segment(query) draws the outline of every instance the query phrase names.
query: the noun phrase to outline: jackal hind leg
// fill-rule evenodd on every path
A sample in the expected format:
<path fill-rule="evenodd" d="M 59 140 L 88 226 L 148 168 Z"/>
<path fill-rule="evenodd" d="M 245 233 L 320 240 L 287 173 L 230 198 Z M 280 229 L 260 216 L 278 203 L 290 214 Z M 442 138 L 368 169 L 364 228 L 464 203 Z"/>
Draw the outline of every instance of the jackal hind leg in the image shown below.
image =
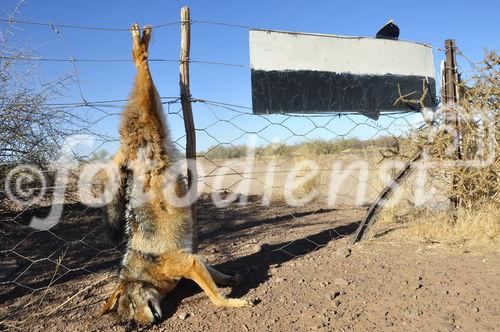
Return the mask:
<path fill-rule="evenodd" d="M 151 26 L 145 26 L 142 32 L 142 38 L 141 35 L 141 31 L 137 23 L 133 23 L 130 29 L 132 36 L 132 54 L 135 65 L 138 69 L 143 62 L 147 64 L 148 54 L 148 47 L 151 36 L 152 29 Z"/>
<path fill-rule="evenodd" d="M 207 267 L 203 261 L 199 258 L 195 257 L 193 264 L 188 270 L 184 276 L 184 277 L 192 280 L 198 284 L 208 296 L 213 303 L 218 306 L 223 307 L 246 307 L 253 306 L 254 302 L 250 300 L 246 299 L 226 298 L 220 291 L 217 287 Z"/>

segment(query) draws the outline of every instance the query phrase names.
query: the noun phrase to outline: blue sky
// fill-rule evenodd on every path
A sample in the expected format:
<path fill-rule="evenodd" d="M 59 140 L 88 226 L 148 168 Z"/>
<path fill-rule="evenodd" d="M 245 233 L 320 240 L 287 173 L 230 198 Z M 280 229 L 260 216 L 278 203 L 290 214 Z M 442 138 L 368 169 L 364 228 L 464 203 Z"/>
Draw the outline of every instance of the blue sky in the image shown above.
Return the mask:
<path fill-rule="evenodd" d="M 401 39 L 424 42 L 442 49 L 445 38 L 455 38 L 460 49 L 473 61 L 481 60 L 484 48 L 498 49 L 500 1 L 421 1 L 417 2 L 389 1 L 281 1 L 274 0 L 233 1 L 165 1 L 93 0 L 79 1 L 57 0 L 28 0 L 17 15 L 18 19 L 66 24 L 128 28 L 132 22 L 155 25 L 179 20 L 180 7 L 186 4 L 190 6 L 192 19 L 225 22 L 260 28 L 347 35 L 371 36 L 391 17 L 401 28 Z M 198 133 L 198 146 L 200 150 L 219 142 L 243 142 L 249 138 L 243 132 L 264 128 L 270 122 L 284 121 L 295 133 L 275 124 L 259 132 L 262 144 L 271 140 L 292 142 L 301 138 L 301 133 L 310 138 L 320 137 L 327 138 L 343 135 L 367 138 L 382 133 L 376 126 L 386 127 L 395 121 L 386 118 L 365 127 L 366 120 L 340 118 L 330 122 L 327 130 L 314 128 L 332 119 L 306 120 L 273 116 L 266 119 L 248 115 L 241 115 L 233 121 L 236 126 L 223 122 L 218 122 L 212 111 L 220 118 L 229 119 L 236 115 L 217 107 L 211 110 L 200 104 L 194 104 L 194 116 L 197 127 L 204 128 L 214 123 L 211 127 Z M 248 68 L 222 66 L 192 63 L 191 68 L 191 90 L 193 97 L 251 106 L 250 73 Z M 192 26 L 192 40 L 191 59 L 206 60 L 249 65 L 248 30 L 196 23 Z M 134 68 L 132 62 L 77 63 L 84 98 L 89 101 L 127 98 L 133 78 Z M 130 37 L 127 31 L 107 31 L 77 30 L 60 28 L 74 58 L 79 59 L 130 59 Z M 25 43 L 36 49 L 39 56 L 49 58 L 70 58 L 62 39 L 46 26 L 19 25 L 12 42 Z M 179 54 L 179 27 L 175 25 L 155 30 L 150 52 L 150 58 L 177 59 Z M 152 63 L 152 73 L 161 96 L 178 96 L 178 65 L 172 62 Z M 71 63 L 39 63 L 41 77 L 48 79 L 72 72 Z M 95 129 L 117 137 L 118 116 L 111 116 L 96 124 Z M 74 84 L 55 102 L 81 101 L 80 94 Z M 174 138 L 183 136 L 183 125 L 178 116 L 169 117 Z M 1 0 L 2 17 L 6 17 L 18 0 Z M 434 54 L 436 67 L 444 55 L 437 49 Z M 459 64 L 468 71 L 468 64 L 459 57 Z M 81 109 L 91 117 L 96 116 L 92 111 Z M 116 144 L 106 145 L 109 150 L 116 149 Z M 179 144 L 184 145 L 181 137 Z"/>

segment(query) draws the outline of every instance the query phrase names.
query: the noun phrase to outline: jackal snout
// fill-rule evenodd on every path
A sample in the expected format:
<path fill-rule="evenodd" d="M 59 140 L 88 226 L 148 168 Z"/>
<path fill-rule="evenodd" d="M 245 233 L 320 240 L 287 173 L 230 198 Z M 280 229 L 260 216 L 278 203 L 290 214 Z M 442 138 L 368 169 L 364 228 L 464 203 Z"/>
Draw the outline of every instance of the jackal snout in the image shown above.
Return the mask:
<path fill-rule="evenodd" d="M 144 26 L 141 37 L 141 31 L 137 23 L 133 23 L 130 30 L 131 31 L 133 43 L 132 54 L 134 62 L 137 67 L 143 62 L 147 63 L 148 55 L 148 48 L 151 37 L 152 30 L 152 26 L 148 25 Z"/>
<path fill-rule="evenodd" d="M 161 319 L 162 315 L 160 304 L 162 297 L 156 288 L 152 286 L 139 281 L 125 282 L 122 281 L 106 303 L 101 313 L 102 314 L 107 314 L 115 311 L 120 320 L 125 321 L 134 321 L 137 323 L 145 325 L 157 322 Z"/>

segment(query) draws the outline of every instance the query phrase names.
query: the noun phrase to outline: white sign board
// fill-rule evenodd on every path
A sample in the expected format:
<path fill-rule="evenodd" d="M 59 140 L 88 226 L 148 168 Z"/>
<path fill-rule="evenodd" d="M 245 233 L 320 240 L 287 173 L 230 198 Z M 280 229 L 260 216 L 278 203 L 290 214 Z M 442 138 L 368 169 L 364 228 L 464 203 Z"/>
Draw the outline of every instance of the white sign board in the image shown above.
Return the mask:
<path fill-rule="evenodd" d="M 252 88 L 253 110 L 257 114 L 277 113 L 359 112 L 376 119 L 380 112 L 403 110 L 408 110 L 404 102 L 396 102 L 401 95 L 412 93 L 408 98 L 418 99 L 427 91 L 423 106 L 433 106 L 435 102 L 435 78 L 432 48 L 424 44 L 405 41 L 356 37 L 299 33 L 262 30 L 250 30 L 250 57 L 252 76 Z"/>

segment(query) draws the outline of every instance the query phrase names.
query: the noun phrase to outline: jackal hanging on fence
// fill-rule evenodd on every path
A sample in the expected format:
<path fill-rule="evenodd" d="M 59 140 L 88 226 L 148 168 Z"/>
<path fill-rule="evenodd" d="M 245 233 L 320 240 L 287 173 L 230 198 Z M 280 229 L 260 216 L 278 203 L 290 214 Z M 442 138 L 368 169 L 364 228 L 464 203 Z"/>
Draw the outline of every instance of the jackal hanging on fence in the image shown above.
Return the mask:
<path fill-rule="evenodd" d="M 105 209 L 104 218 L 104 227 L 114 240 L 119 240 L 125 234 L 127 241 L 127 248 L 122 262 L 118 286 L 104 305 L 103 315 L 116 310 L 121 319 L 146 324 L 159 320 L 161 316 L 160 302 L 167 293 L 173 289 L 181 278 L 191 279 L 199 285 L 216 305 L 230 307 L 252 306 L 251 300 L 227 298 L 220 293 L 216 285 L 227 286 L 238 284 L 241 280 L 241 275 L 230 276 L 220 273 L 208 265 L 199 257 L 191 253 L 191 221 L 189 207 L 176 207 L 169 203 L 164 193 L 165 174 L 175 161 L 175 150 L 169 138 L 168 128 L 164 125 L 160 98 L 154 86 L 148 65 L 148 46 L 152 30 L 150 26 L 145 27 L 141 36 L 139 25 L 133 24 L 131 30 L 133 41 L 133 58 L 137 71 L 134 86 L 127 105 L 122 115 L 120 131 L 121 143 L 120 148 L 113 161 L 118 169 L 118 189 Z M 171 184 L 179 197 L 185 194 L 185 186 L 183 180 L 179 179 Z"/>

